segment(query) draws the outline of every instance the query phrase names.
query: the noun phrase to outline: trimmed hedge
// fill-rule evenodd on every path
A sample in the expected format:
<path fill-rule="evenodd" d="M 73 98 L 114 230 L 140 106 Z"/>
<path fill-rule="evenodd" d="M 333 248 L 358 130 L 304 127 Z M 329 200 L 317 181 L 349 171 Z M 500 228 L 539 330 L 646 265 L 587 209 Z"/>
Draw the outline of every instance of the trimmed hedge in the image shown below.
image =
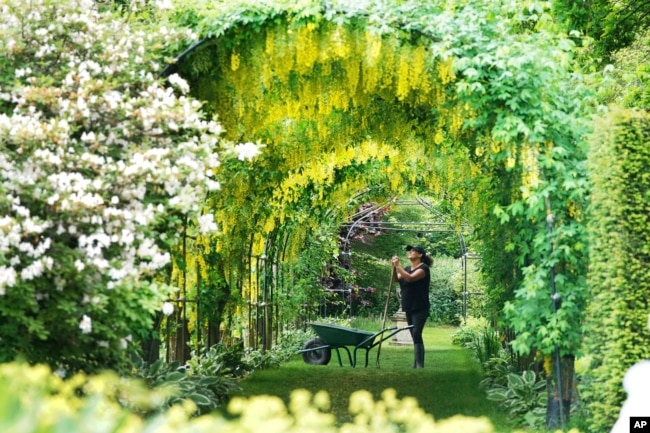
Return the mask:
<path fill-rule="evenodd" d="M 583 395 L 589 409 L 590 432 L 608 432 L 615 421 L 626 396 L 622 387 L 622 379 L 626 370 L 640 360 L 650 358 L 650 340 L 647 329 L 649 306 L 650 283 L 650 117 L 648 113 L 629 110 L 615 110 L 598 121 L 592 139 L 592 148 L 588 161 L 592 186 L 592 205 L 588 225 L 591 241 L 589 280 L 591 296 L 586 325 L 586 349 L 592 360 Z"/>

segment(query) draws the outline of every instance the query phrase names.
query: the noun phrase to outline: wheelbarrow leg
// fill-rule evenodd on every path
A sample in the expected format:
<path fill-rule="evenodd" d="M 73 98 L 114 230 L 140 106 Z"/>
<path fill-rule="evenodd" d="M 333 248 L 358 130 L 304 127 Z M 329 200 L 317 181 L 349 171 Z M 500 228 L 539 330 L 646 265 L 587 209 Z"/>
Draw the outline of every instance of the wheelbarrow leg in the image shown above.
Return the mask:
<path fill-rule="evenodd" d="M 338 347 L 335 347 L 335 348 L 337 355 L 339 366 L 342 367 L 342 362 L 340 352 Z"/>
<path fill-rule="evenodd" d="M 353 359 L 349 349 L 345 346 L 337 346 L 336 349 L 339 361 L 340 366 L 342 367 L 341 356 L 340 358 L 339 349 L 340 348 L 344 349 L 347 353 L 349 361 L 351 366 L 354 367 L 354 366 L 356 362 L 356 352 L 355 355 L 355 361 L 353 361 Z"/>
<path fill-rule="evenodd" d="M 371 348 L 375 346 L 373 346 L 369 348 L 363 347 L 356 347 L 354 351 L 354 364 L 351 366 L 355 367 L 357 363 L 357 350 L 360 350 L 358 349 L 363 348 L 365 351 L 365 367 L 367 368 L 369 360 L 369 353 Z"/>

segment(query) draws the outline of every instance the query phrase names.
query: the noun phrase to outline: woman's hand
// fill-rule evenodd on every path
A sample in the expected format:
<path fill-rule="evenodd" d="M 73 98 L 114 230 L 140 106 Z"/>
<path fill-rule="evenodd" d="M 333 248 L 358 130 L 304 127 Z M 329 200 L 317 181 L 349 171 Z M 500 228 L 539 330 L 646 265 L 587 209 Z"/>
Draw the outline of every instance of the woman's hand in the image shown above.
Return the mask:
<path fill-rule="evenodd" d="M 399 277 L 399 273 L 397 269 L 399 266 L 399 259 L 397 256 L 393 256 L 391 260 L 392 268 L 392 273 L 391 280 L 394 281 L 398 281 Z"/>

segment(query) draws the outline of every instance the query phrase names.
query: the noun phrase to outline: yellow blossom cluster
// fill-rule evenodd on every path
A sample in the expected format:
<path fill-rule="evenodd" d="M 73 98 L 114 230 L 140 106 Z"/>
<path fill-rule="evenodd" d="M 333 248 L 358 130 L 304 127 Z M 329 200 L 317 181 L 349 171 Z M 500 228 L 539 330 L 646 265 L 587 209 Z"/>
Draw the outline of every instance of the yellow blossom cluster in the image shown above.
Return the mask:
<path fill-rule="evenodd" d="M 203 75 L 198 82 L 198 95 L 212 104 L 229 132 L 238 134 L 244 124 L 247 134 L 255 135 L 272 125 L 291 119 L 311 119 L 323 127 L 322 118 L 337 110 L 345 112 L 364 107 L 377 93 L 389 95 L 411 104 L 426 104 L 438 109 L 446 103 L 446 92 L 440 87 L 451 84 L 455 80 L 450 59 L 437 63 L 428 55 L 426 37 L 415 43 L 392 36 L 379 35 L 363 28 L 344 26 L 329 22 L 316 24 L 311 22 L 304 24 L 278 24 L 246 39 L 246 43 L 230 47 L 219 47 L 210 56 L 217 61 L 210 68 L 211 73 Z M 321 136 L 327 129 L 319 128 Z"/>

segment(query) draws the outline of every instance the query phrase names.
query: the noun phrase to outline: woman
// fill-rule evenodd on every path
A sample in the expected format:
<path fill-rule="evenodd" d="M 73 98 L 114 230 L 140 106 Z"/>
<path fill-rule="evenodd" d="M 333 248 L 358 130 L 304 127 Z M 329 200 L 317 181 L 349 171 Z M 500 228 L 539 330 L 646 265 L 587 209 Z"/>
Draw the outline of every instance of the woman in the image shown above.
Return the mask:
<path fill-rule="evenodd" d="M 408 245 L 406 249 L 411 265 L 404 268 L 400 265 L 398 256 L 392 257 L 393 275 L 393 281 L 399 281 L 401 294 L 401 307 L 406 316 L 407 324 L 414 326 L 410 329 L 414 345 L 414 368 L 423 368 L 425 352 L 422 335 L 424 326 L 429 314 L 430 306 L 429 295 L 431 258 L 422 247 Z"/>

